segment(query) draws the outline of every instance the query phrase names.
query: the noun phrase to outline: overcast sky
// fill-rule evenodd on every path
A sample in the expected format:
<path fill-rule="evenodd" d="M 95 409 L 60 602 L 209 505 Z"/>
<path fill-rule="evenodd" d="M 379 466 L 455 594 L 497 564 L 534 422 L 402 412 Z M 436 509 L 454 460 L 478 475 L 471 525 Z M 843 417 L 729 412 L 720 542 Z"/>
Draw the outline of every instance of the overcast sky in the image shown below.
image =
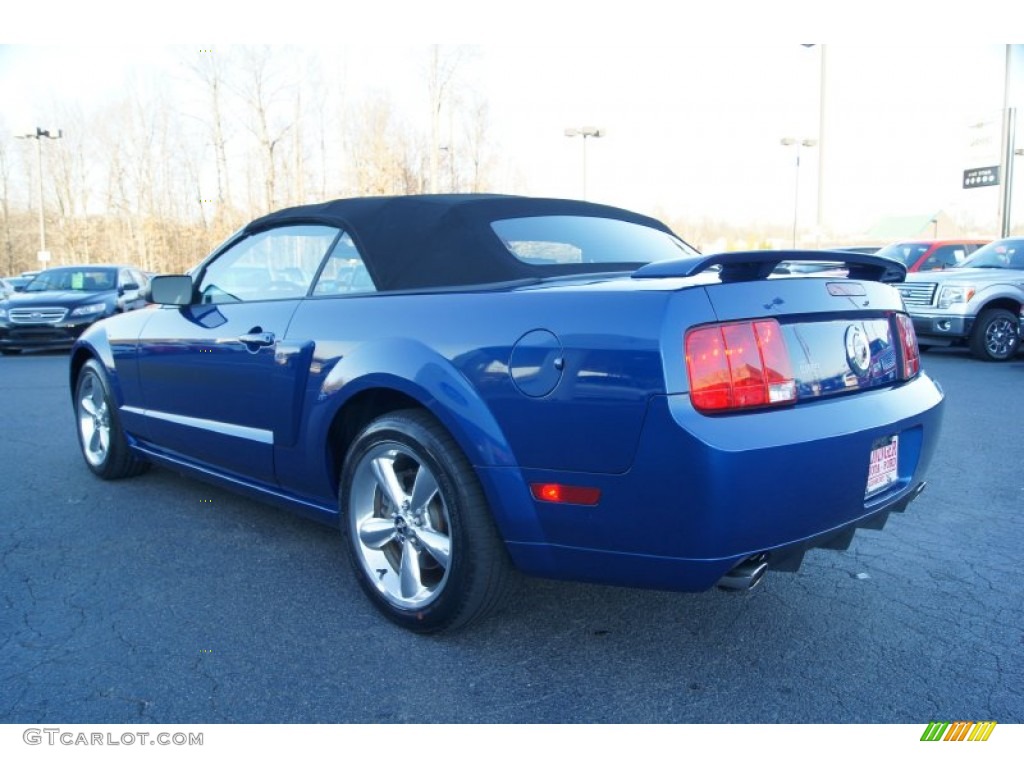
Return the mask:
<path fill-rule="evenodd" d="M 489 100 L 493 141 L 504 161 L 494 190 L 574 197 L 582 196 L 582 140 L 565 138 L 566 127 L 597 126 L 606 134 L 587 141 L 587 197 L 663 216 L 696 215 L 734 220 L 785 221 L 792 219 L 796 179 L 795 152 L 779 143 L 786 136 L 814 139 L 820 145 L 801 152 L 800 218 L 810 226 L 816 215 L 819 152 L 824 152 L 824 219 L 832 229 L 858 231 L 884 216 L 946 212 L 985 218 L 997 210 L 996 189 L 961 189 L 964 168 L 998 163 L 998 118 L 1003 105 L 1006 46 L 996 43 L 938 42 L 929 33 L 868 46 L 855 40 L 827 44 L 827 113 L 823 148 L 818 123 L 821 46 L 805 47 L 769 32 L 751 43 L 749 27 L 736 41 L 704 43 L 681 25 L 674 41 L 659 28 L 673 20 L 651 16 L 652 39 L 603 32 L 599 43 L 580 33 L 555 44 L 551 28 L 538 23 L 536 36 L 519 16 L 510 20 L 509 39 L 475 44 L 465 78 Z M 237 38 L 231 26 L 208 29 L 211 41 L 175 47 L 158 44 L 125 46 L 118 37 L 85 50 L 69 40 L 45 47 L 17 45 L 0 47 L 0 120 L 9 132 L 45 123 L 53 103 L 91 104 L 114 96 L 131 76 L 159 87 L 175 62 L 201 46 L 217 48 Z M 409 34 L 385 36 L 386 43 L 371 46 L 338 13 L 335 50 L 343 48 L 349 87 L 388 94 L 403 106 L 412 121 L 427 122 L 421 89 L 425 42 L 408 41 Z M 1024 75 L 1011 78 L 1011 105 L 1023 104 Z M 527 6 L 492 6 L 495 21 Z M 1024 68 L 1024 46 L 1013 46 L 1014 71 Z"/>

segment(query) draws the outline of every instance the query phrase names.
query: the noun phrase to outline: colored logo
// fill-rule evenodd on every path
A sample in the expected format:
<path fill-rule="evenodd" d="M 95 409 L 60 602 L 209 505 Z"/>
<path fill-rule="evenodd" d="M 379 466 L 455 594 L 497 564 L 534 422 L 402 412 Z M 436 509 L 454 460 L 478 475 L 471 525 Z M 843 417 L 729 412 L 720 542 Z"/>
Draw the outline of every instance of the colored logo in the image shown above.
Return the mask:
<path fill-rule="evenodd" d="M 926 728 L 920 740 L 925 741 L 987 741 L 998 722 L 994 721 L 983 721 L 979 722 L 963 721 L 953 722 L 930 722 Z"/>

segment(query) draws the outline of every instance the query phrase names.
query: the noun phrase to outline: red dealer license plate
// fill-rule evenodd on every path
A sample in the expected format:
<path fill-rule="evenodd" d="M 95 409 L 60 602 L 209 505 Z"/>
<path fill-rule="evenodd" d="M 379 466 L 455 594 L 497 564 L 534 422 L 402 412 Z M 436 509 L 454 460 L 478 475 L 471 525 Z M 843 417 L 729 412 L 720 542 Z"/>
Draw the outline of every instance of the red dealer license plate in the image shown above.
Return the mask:
<path fill-rule="evenodd" d="M 898 436 L 894 435 L 875 442 L 870 453 L 868 477 L 865 495 L 869 496 L 879 492 L 895 484 L 898 479 Z"/>

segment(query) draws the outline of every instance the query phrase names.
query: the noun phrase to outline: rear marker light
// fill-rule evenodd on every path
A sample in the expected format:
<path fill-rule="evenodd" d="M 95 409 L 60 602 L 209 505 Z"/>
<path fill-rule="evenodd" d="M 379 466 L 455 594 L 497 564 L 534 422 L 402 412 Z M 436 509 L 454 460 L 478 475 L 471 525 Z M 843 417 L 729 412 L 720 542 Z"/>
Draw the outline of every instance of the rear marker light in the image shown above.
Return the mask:
<path fill-rule="evenodd" d="M 684 342 L 686 362 L 691 387 L 690 396 L 694 407 L 702 411 L 723 411 L 788 404 L 796 401 L 796 387 L 784 338 L 778 321 L 770 319 L 702 327 L 688 332 Z"/>
<path fill-rule="evenodd" d="M 530 483 L 531 492 L 535 500 L 553 503 L 560 503 L 593 506 L 600 502 L 601 490 L 597 488 L 566 485 L 556 483 Z"/>

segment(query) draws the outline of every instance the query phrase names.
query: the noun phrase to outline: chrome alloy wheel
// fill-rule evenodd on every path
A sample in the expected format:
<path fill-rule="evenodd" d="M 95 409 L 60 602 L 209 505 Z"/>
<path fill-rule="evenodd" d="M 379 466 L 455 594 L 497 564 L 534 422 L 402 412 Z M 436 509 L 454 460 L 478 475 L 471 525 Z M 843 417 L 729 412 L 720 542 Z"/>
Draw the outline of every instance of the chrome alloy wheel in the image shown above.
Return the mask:
<path fill-rule="evenodd" d="M 348 522 L 361 566 L 382 597 L 396 607 L 415 610 L 428 605 L 440 595 L 448 578 L 451 559 L 451 522 L 449 508 L 433 472 L 408 445 L 389 441 L 377 444 L 361 458 L 353 473 L 349 501 Z"/>
<path fill-rule="evenodd" d="M 1001 360 L 1011 357 L 1016 350 L 1018 342 L 1018 326 L 1010 320 L 1001 316 L 985 327 L 985 347 L 992 358 Z"/>
<path fill-rule="evenodd" d="M 86 371 L 78 390 L 78 398 L 77 415 L 83 453 L 87 461 L 94 467 L 100 467 L 106 461 L 110 447 L 111 436 L 110 417 L 103 387 L 97 375 L 91 371 Z"/>

